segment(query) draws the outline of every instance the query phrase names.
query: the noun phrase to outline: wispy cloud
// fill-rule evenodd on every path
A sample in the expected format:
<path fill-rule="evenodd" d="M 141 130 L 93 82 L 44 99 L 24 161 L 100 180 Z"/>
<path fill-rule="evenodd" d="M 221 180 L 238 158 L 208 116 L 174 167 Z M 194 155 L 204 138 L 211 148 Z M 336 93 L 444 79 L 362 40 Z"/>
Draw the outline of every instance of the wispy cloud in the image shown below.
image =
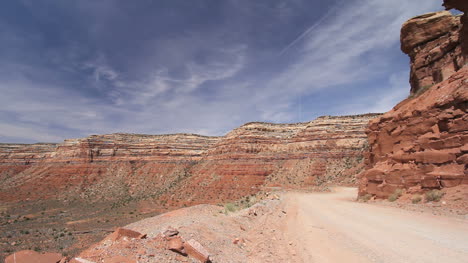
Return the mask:
<path fill-rule="evenodd" d="M 395 67 L 394 54 L 402 56 L 399 52 L 399 34 L 402 23 L 408 19 L 423 12 L 441 9 L 438 3 L 422 1 L 388 1 L 368 0 L 366 1 L 347 1 L 346 4 L 340 2 L 338 10 L 331 9 L 331 13 L 326 14 L 322 19 L 317 22 L 319 26 L 314 25 L 290 44 L 296 46 L 295 59 L 291 64 L 287 65 L 285 70 L 270 80 L 263 94 L 269 94 L 264 98 L 268 101 L 277 101 L 281 105 L 288 105 L 277 108 L 269 107 L 267 116 L 281 115 L 288 116 L 285 111 L 295 112 L 294 98 L 298 96 L 309 96 L 320 91 L 345 86 L 355 86 L 360 83 L 365 86 L 380 77 L 394 74 L 395 70 L 402 71 Z M 388 82 L 374 88 L 385 89 L 393 84 Z M 333 101 L 338 99 L 349 103 L 349 98 L 330 98 L 331 106 Z M 356 94 L 360 94 L 359 88 L 355 88 Z M 396 99 L 391 103 L 398 103 Z M 393 99 L 401 98 L 398 96 Z"/>
<path fill-rule="evenodd" d="M 322 17 L 306 30 L 290 43 L 283 49 L 281 51 L 279 54 L 281 56 L 284 54 L 291 48 L 304 38 L 310 33 L 318 27 L 326 20 L 331 16 L 335 14 L 337 10 L 344 2 L 344 0 L 341 1 L 337 3 L 325 13 Z"/>
<path fill-rule="evenodd" d="M 310 120 L 318 114 L 345 114 L 388 110 L 409 92 L 407 59 L 399 50 L 399 30 L 404 20 L 421 13 L 440 9 L 438 1 L 376 0 L 360 0 L 336 2 L 328 10 L 314 10 L 316 6 L 324 7 L 322 2 L 296 0 L 292 1 L 226 1 L 208 7 L 188 1 L 154 7 L 150 2 L 129 7 L 123 2 L 101 1 L 97 4 L 58 5 L 56 12 L 67 14 L 60 21 L 50 16 L 48 11 L 33 1 L 25 1 L 35 20 L 44 21 L 47 28 L 41 28 L 34 20 L 26 30 L 16 15 L 6 22 L 0 19 L 0 53 L 3 58 L 0 64 L 0 141 L 57 141 L 67 138 L 115 132 L 156 133 L 192 132 L 210 135 L 220 135 L 247 121 L 292 122 Z M 74 34 L 64 31 L 62 23 L 68 23 Z"/>

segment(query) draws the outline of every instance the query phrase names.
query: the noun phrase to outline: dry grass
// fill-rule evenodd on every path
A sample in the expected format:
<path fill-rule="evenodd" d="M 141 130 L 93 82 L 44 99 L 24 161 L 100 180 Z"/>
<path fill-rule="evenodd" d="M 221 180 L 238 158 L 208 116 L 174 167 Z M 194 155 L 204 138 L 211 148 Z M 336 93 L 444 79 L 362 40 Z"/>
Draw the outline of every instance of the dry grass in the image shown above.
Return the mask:
<path fill-rule="evenodd" d="M 428 202 L 438 202 L 443 197 L 444 193 L 442 191 L 438 190 L 432 190 L 425 193 L 425 201 Z"/>
<path fill-rule="evenodd" d="M 390 202 L 394 202 L 395 201 L 402 195 L 403 191 L 402 189 L 396 189 L 394 193 L 389 196 L 388 199 Z"/>
<path fill-rule="evenodd" d="M 235 212 L 235 211 L 239 210 L 239 207 L 233 203 L 226 203 L 224 206 L 224 213 L 227 214 L 231 212 Z"/>
<path fill-rule="evenodd" d="M 412 203 L 415 204 L 420 203 L 422 201 L 422 197 L 419 195 L 414 195 L 412 198 Z"/>
<path fill-rule="evenodd" d="M 368 194 L 358 197 L 358 201 L 368 202 L 372 197 L 372 196 L 371 194 Z"/>

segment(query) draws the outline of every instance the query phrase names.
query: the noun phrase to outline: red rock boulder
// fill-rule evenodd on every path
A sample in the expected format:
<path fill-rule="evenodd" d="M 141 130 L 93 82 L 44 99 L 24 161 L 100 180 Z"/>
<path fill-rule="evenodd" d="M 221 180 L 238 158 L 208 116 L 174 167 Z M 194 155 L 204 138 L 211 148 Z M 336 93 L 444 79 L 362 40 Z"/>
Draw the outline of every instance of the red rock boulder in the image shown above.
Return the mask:
<path fill-rule="evenodd" d="M 198 260 L 203 263 L 210 262 L 210 255 L 209 253 L 200 243 L 193 239 L 190 240 L 184 243 L 184 247 L 186 252 L 189 256 L 194 258 Z"/>
<path fill-rule="evenodd" d="M 112 241 L 116 241 L 124 238 L 135 239 L 141 239 L 147 236 L 144 234 L 139 233 L 139 232 L 123 228 L 117 228 L 112 234 L 107 237 L 108 239 Z"/>
<path fill-rule="evenodd" d="M 60 262 L 63 257 L 61 254 L 57 253 L 40 253 L 30 250 L 23 250 L 14 253 L 5 258 L 5 263 L 56 263 Z"/>

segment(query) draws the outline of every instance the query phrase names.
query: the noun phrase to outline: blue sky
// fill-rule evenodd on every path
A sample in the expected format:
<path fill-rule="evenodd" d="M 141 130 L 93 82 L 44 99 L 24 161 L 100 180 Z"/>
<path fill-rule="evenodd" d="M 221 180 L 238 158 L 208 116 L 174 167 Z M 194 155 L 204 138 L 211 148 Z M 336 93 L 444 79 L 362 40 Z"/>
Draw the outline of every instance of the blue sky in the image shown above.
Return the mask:
<path fill-rule="evenodd" d="M 400 51 L 399 34 L 402 23 L 413 16 L 443 9 L 439 0 L 344 0 L 336 1 L 300 0 L 137 0 L 79 0 L 5 0 L 0 11 L 0 142 L 59 142 L 63 139 L 118 132 L 155 134 L 185 132 L 209 135 L 221 135 L 249 121 L 288 122 L 309 121 L 321 115 L 337 115 L 387 111 L 409 94 L 409 59 Z"/>

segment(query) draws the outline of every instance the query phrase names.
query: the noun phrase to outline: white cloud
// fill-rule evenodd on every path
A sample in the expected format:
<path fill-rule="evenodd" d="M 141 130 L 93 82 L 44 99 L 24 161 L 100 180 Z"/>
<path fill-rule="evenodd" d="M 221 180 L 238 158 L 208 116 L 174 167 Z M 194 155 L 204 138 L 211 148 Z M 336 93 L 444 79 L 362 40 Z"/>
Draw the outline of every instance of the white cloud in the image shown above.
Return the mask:
<path fill-rule="evenodd" d="M 0 113 L 10 114 L 9 118 L 0 119 L 0 137 L 15 134 L 15 138 L 26 138 L 41 141 L 56 141 L 71 137 L 116 132 L 155 133 L 196 132 L 209 135 L 220 135 L 245 121 L 266 121 L 285 122 L 298 121 L 294 103 L 299 96 L 312 95 L 316 92 L 339 87 L 355 86 L 373 79 L 386 77 L 388 81 L 375 88 L 375 92 L 353 102 L 347 101 L 345 106 L 336 106 L 330 112 L 354 113 L 387 111 L 409 92 L 407 71 L 395 70 L 391 60 L 389 50 L 399 44 L 399 32 L 401 25 L 406 19 L 424 12 L 441 9 L 438 1 L 376 0 L 342 1 L 306 31 L 277 52 L 284 54 L 275 60 L 281 70 L 268 74 L 261 74 L 263 69 L 250 67 L 253 51 L 244 43 L 221 44 L 212 42 L 219 38 L 219 34 L 207 35 L 182 37 L 165 41 L 153 51 L 158 54 L 166 52 L 171 59 L 170 63 L 151 64 L 142 68 L 137 80 L 130 78 L 118 70 L 101 54 L 96 60 L 66 65 L 71 71 L 86 69 L 91 71 L 90 78 L 93 84 L 106 83 L 105 89 L 99 89 L 107 98 L 94 98 L 68 87 L 68 83 L 55 80 L 56 72 L 22 65 L 7 65 L 14 75 L 0 74 Z M 31 81 L 26 77 L 32 72 L 36 75 L 50 76 L 51 82 L 38 83 Z M 211 50 L 213 55 L 202 62 L 195 60 L 197 49 Z M 288 6 L 280 5 L 279 9 L 284 13 L 285 21 L 292 15 Z M 7 67 L 0 62 L 0 73 Z M 202 90 L 210 85 L 211 94 Z M 314 109 L 314 105 L 304 105 L 304 108 Z"/>
<path fill-rule="evenodd" d="M 2 123 L 0 123 L 0 139 L 5 138 L 6 140 L 10 138 L 18 139 L 21 138 L 26 138 L 29 140 L 33 140 L 39 142 L 57 142 L 62 140 L 63 138 L 59 136 L 51 135 L 47 129 L 41 129 L 35 125 L 17 125 Z"/>
<path fill-rule="evenodd" d="M 245 65 L 244 48 L 233 48 L 224 52 L 223 60 L 211 61 L 205 65 L 198 64 L 193 61 L 187 61 L 187 75 L 178 79 L 171 77 L 167 69 L 156 71 L 148 76 L 147 80 L 135 82 L 125 80 L 122 74 L 114 74 L 115 70 L 102 61 L 87 63 L 85 67 L 92 70 L 93 77 L 97 74 L 96 82 L 105 77 L 113 88 L 108 91 L 108 95 L 116 103 L 110 104 L 97 99 L 89 98 L 57 83 L 34 83 L 26 77 L 33 68 L 17 69 L 18 75 L 0 81 L 0 90 L 3 94 L 0 98 L 0 112 L 14 113 L 14 121 L 1 120 L 3 131 L 0 136 L 13 139 L 26 138 L 41 141 L 58 141 L 71 137 L 116 132 L 155 133 L 169 133 L 202 131 L 209 135 L 224 133 L 229 125 L 229 120 L 220 109 L 227 110 L 228 115 L 236 111 L 232 107 L 232 97 L 225 97 L 218 101 L 205 101 L 192 93 L 207 82 L 227 80 L 237 74 Z M 42 73 L 49 76 L 54 73 L 46 71 Z"/>
<path fill-rule="evenodd" d="M 156 70 L 152 73 L 148 73 L 147 79 L 140 81 L 128 81 L 122 78 L 114 78 L 112 84 L 116 89 L 111 94 L 118 105 L 131 104 L 145 106 L 149 104 L 155 104 L 172 108 L 179 106 L 185 98 L 192 96 L 191 93 L 198 89 L 207 82 L 212 81 L 219 81 L 226 80 L 234 76 L 245 67 L 245 46 L 241 46 L 228 49 L 218 50 L 219 55 L 216 59 L 201 64 L 194 61 L 186 61 L 184 68 L 186 72 L 183 77 L 177 78 L 171 76 L 171 71 L 167 68 Z"/>
<path fill-rule="evenodd" d="M 293 54 L 298 58 L 280 74 L 276 76 L 267 84 L 259 99 L 263 105 L 273 101 L 282 106 L 277 108 L 264 106 L 267 112 L 266 116 L 274 116 L 281 113 L 287 116 L 285 110 L 292 111 L 293 101 L 298 96 L 312 94 L 320 90 L 355 84 L 373 79 L 383 74 L 393 74 L 389 54 L 390 48 L 399 45 L 399 35 L 401 26 L 407 19 L 425 12 L 441 10 L 440 3 L 429 1 L 417 1 L 395 0 L 389 1 L 371 0 L 341 2 L 321 19 L 318 23 L 313 25 L 302 35 L 283 50 Z M 296 52 L 289 50 L 293 44 Z M 387 87 L 375 87 L 385 89 Z M 289 103 L 289 107 L 283 106 Z"/>
<path fill-rule="evenodd" d="M 384 113 L 390 110 L 409 95 L 410 86 L 408 80 L 408 72 L 404 71 L 391 74 L 387 83 L 383 83 L 382 86 L 374 90 L 371 94 L 365 95 L 354 101 L 350 101 L 335 110 L 343 115 L 347 115 L 365 113 Z"/>

